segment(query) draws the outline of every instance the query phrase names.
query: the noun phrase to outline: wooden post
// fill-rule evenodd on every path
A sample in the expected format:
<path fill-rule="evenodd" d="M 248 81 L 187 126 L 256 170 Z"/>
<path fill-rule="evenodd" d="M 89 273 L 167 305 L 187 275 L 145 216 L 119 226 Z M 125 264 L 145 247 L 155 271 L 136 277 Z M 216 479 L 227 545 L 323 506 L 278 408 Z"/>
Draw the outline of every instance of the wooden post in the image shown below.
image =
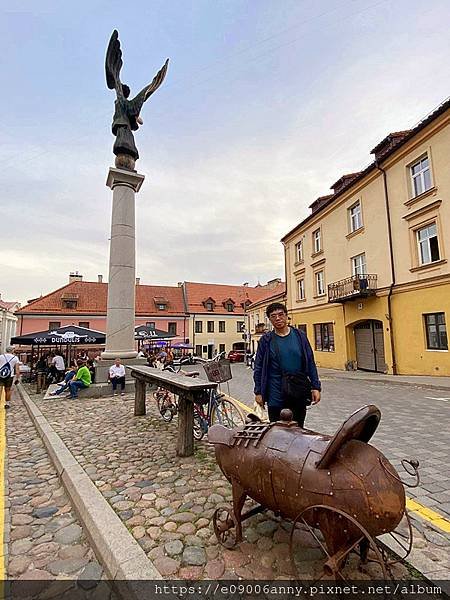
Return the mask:
<path fill-rule="evenodd" d="M 135 395 L 134 416 L 142 416 L 146 414 L 146 380 L 136 377 L 135 378 Z"/>
<path fill-rule="evenodd" d="M 193 404 L 192 399 L 183 394 L 180 394 L 178 404 L 179 408 L 178 417 L 178 436 L 176 452 L 178 456 L 184 457 L 191 456 L 194 451 L 193 422 Z"/>

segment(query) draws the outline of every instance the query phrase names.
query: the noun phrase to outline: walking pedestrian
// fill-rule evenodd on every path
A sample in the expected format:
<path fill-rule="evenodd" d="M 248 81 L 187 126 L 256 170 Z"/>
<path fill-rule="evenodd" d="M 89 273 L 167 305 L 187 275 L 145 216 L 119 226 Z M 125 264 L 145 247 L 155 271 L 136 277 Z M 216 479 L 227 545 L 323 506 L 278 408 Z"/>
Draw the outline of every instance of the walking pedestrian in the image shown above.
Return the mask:
<path fill-rule="evenodd" d="M 280 419 L 280 413 L 283 408 L 290 408 L 293 413 L 293 420 L 297 421 L 300 427 L 303 427 L 306 414 L 306 407 L 310 404 L 315 404 L 320 401 L 321 391 L 321 386 L 316 367 L 312 350 L 306 335 L 301 331 L 288 325 L 287 308 L 281 303 L 272 303 L 267 308 L 266 313 L 273 327 L 273 331 L 264 334 L 259 342 L 254 366 L 255 400 L 259 405 L 264 406 L 267 402 L 269 420 L 273 422 Z"/>
<path fill-rule="evenodd" d="M 20 379 L 20 362 L 18 358 L 15 354 L 14 346 L 7 346 L 5 353 L 0 355 L 0 387 L 3 387 L 5 391 L 5 409 L 10 408 L 11 390 L 13 382 L 19 383 Z"/>

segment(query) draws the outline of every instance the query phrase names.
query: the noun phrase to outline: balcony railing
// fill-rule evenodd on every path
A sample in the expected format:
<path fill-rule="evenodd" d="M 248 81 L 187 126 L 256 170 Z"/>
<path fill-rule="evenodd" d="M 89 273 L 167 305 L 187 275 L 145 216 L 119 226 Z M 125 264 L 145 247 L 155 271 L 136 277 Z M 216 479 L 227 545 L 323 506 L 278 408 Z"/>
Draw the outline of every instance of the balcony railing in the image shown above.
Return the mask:
<path fill-rule="evenodd" d="M 373 274 L 360 274 L 332 283 L 328 285 L 328 302 L 343 302 L 354 299 L 375 295 L 377 287 L 377 275 Z"/>
<path fill-rule="evenodd" d="M 255 325 L 255 332 L 256 334 L 260 334 L 265 333 L 266 329 L 266 325 L 263 323 L 259 323 Z"/>

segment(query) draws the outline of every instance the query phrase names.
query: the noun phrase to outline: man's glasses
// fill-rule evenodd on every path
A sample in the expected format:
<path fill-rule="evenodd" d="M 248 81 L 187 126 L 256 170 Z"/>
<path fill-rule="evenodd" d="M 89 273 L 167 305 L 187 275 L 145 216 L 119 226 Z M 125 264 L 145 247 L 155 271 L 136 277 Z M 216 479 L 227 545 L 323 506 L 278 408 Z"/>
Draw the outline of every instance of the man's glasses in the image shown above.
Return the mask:
<path fill-rule="evenodd" d="M 275 320 L 278 318 L 287 318 L 287 316 L 284 312 L 280 311 L 281 312 L 272 313 L 269 315 L 269 319 L 271 320 Z"/>

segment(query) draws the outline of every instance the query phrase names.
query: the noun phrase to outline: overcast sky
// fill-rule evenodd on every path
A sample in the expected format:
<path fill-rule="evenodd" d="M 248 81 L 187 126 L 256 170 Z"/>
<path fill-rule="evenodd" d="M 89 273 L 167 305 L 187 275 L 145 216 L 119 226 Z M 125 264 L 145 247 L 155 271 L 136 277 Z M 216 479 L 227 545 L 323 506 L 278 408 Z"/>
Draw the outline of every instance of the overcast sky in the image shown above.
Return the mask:
<path fill-rule="evenodd" d="M 15 0 L 8 9 L 3 1 L 0 29 L 3 87 L 0 130 L 0 289 L 3 299 L 24 301 L 66 284 L 69 272 L 77 269 L 89 281 L 108 274 L 111 191 L 105 185 L 108 168 L 113 165 L 111 123 L 114 95 L 105 85 L 104 56 L 112 29 L 118 28 L 123 54 L 122 80 L 131 87 L 132 96 L 150 81 L 168 56 L 171 60 L 165 83 L 145 105 L 142 114 L 144 125 L 134 137 L 141 156 L 136 168 L 147 177 L 137 197 L 137 274 L 145 284 L 175 284 L 181 280 L 255 284 L 284 274 L 281 237 L 308 214 L 308 206 L 317 196 L 329 193 L 329 186 L 343 174 L 364 168 L 371 160 L 369 152 L 388 132 L 411 127 L 450 95 L 449 37 L 450 0 L 382 0 L 185 0 L 97 1 Z"/>

